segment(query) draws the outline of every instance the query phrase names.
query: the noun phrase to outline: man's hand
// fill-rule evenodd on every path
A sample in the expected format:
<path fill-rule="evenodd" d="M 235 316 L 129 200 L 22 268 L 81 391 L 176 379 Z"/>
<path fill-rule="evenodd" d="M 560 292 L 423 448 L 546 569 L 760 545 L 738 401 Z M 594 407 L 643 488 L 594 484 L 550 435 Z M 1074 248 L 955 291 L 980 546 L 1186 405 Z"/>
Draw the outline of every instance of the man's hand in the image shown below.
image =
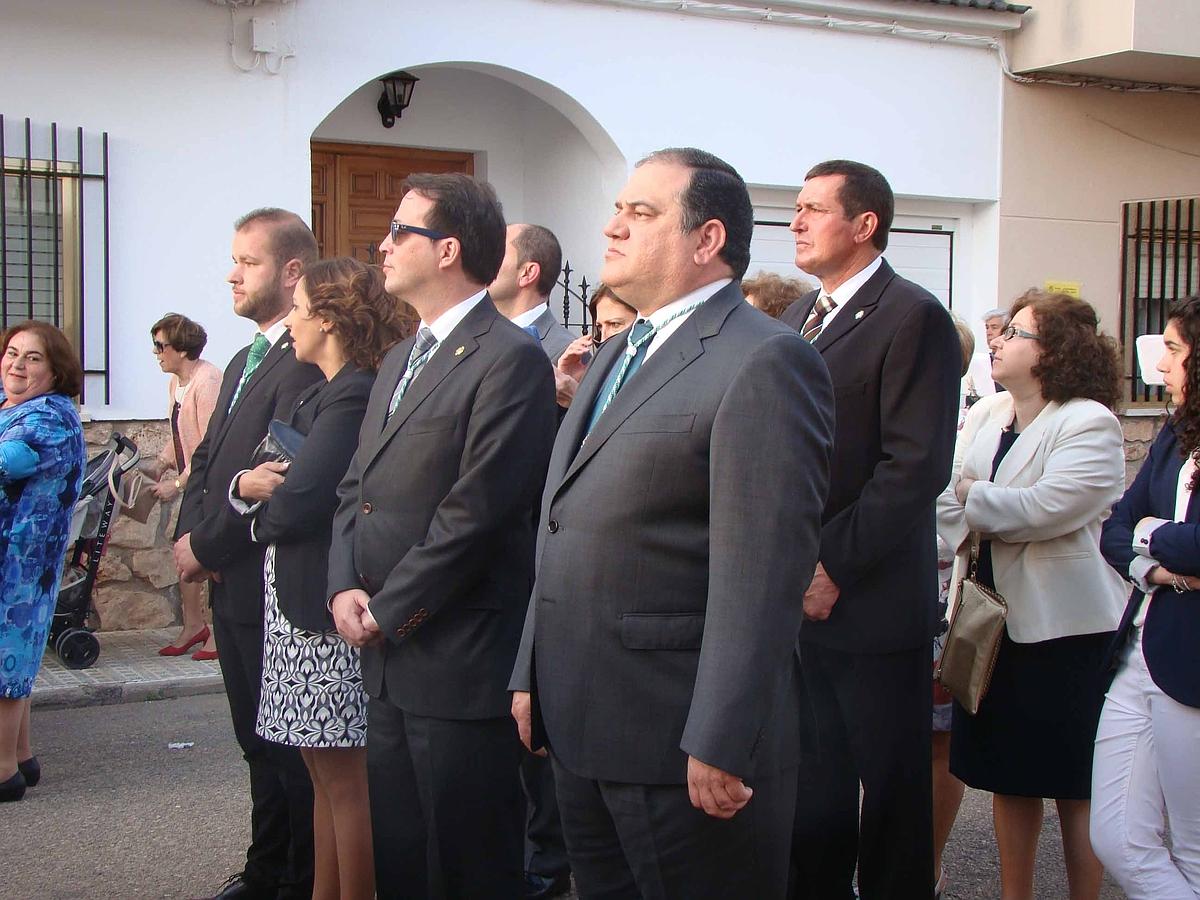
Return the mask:
<path fill-rule="evenodd" d="M 214 576 L 197 559 L 192 551 L 190 544 L 190 533 L 183 535 L 174 545 L 173 550 L 174 560 L 182 581 L 191 583 L 200 582 Z"/>
<path fill-rule="evenodd" d="M 351 646 L 362 647 L 369 643 L 373 636 L 366 628 L 362 613 L 371 597 L 364 591 L 357 588 L 336 593 L 329 604 L 337 631 Z M 379 630 L 376 623 L 375 628 L 376 635 Z"/>
<path fill-rule="evenodd" d="M 970 489 L 977 479 L 967 478 L 961 478 L 955 486 L 955 495 L 961 504 L 965 506 Z"/>
<path fill-rule="evenodd" d="M 543 747 L 535 751 L 532 747 L 532 732 L 531 693 L 523 691 L 512 691 L 512 697 L 511 714 L 516 722 L 520 739 L 525 748 L 535 755 L 542 757 L 547 756 L 547 752 Z"/>
<path fill-rule="evenodd" d="M 578 389 L 578 381 L 574 378 L 566 374 L 556 367 L 554 370 L 556 393 L 556 398 L 558 405 L 568 409 Z"/>
<path fill-rule="evenodd" d="M 556 369 L 565 375 L 573 379 L 577 383 L 582 380 L 594 349 L 594 344 L 591 336 L 584 335 L 572 342 L 559 358 Z"/>
<path fill-rule="evenodd" d="M 692 806 L 711 816 L 722 819 L 730 819 L 750 801 L 753 792 L 740 778 L 688 756 L 687 777 L 689 795 Z"/>
<path fill-rule="evenodd" d="M 285 462 L 268 461 L 261 464 L 252 470 L 245 472 L 238 478 L 237 493 L 242 500 L 252 503 L 269 500 L 275 490 L 283 481 L 290 464 Z"/>
<path fill-rule="evenodd" d="M 373 640 L 382 636 L 380 627 L 374 617 L 369 608 L 369 596 L 362 592 L 354 598 L 356 604 L 359 608 L 360 622 L 362 626 L 369 636 Z"/>
<path fill-rule="evenodd" d="M 832 580 L 827 573 L 822 564 L 818 563 L 814 577 L 803 598 L 803 610 L 806 618 L 818 621 L 823 621 L 829 618 L 832 610 L 840 595 L 840 589 Z"/>

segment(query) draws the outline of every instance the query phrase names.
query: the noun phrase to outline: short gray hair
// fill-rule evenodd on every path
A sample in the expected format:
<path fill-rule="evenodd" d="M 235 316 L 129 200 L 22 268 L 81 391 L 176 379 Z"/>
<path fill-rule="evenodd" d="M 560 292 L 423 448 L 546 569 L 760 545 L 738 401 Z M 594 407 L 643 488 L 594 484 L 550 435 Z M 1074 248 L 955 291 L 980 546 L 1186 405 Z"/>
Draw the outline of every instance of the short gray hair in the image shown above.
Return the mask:
<path fill-rule="evenodd" d="M 997 307 L 989 310 L 984 313 L 981 320 L 985 322 L 995 318 L 1000 318 L 1007 321 L 1008 317 L 1008 311 L 1002 308 Z"/>

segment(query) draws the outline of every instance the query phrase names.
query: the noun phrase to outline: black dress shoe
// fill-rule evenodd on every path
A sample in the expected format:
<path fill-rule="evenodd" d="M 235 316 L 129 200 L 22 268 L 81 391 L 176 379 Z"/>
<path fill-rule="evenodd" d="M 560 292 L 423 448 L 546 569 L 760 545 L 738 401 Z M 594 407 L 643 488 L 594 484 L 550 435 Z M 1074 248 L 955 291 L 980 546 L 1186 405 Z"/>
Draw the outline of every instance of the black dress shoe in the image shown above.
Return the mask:
<path fill-rule="evenodd" d="M 18 770 L 24 777 L 27 787 L 33 787 L 37 785 L 40 779 L 41 773 L 41 768 L 40 764 L 35 756 L 31 756 L 28 760 L 18 762 Z"/>
<path fill-rule="evenodd" d="M 10 778 L 0 784 L 0 802 L 7 802 L 18 801 L 22 799 L 25 793 L 27 785 L 26 781 L 19 768 Z"/>
<path fill-rule="evenodd" d="M 543 900 L 564 895 L 570 891 L 570 875 L 569 870 L 552 877 L 530 872 L 525 872 L 525 886 L 524 897 L 528 900 Z"/>
<path fill-rule="evenodd" d="M 273 889 L 262 886 L 250 881 L 246 880 L 243 873 L 237 873 L 229 878 L 212 900 L 275 900 L 277 892 Z"/>

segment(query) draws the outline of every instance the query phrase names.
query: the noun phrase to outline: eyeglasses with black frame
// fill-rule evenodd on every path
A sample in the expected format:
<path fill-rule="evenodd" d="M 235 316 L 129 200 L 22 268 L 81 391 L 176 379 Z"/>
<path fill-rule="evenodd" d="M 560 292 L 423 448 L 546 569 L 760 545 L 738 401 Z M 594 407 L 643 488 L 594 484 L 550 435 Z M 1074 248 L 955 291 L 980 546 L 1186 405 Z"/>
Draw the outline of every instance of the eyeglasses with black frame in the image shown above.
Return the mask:
<path fill-rule="evenodd" d="M 1010 325 L 1000 333 L 1006 342 L 1011 340 L 1018 336 L 1027 339 L 1035 341 L 1040 341 L 1040 336 L 1024 330 L 1015 327 Z"/>
<path fill-rule="evenodd" d="M 435 241 L 454 237 L 454 235 L 431 229 L 403 223 L 393 220 L 390 224 L 390 236 L 393 243 L 396 241 L 401 233 L 412 233 L 424 236 Z"/>
<path fill-rule="evenodd" d="M 165 349 L 169 345 L 157 340 L 152 340 L 153 353 L 157 354 L 161 354 Z"/>

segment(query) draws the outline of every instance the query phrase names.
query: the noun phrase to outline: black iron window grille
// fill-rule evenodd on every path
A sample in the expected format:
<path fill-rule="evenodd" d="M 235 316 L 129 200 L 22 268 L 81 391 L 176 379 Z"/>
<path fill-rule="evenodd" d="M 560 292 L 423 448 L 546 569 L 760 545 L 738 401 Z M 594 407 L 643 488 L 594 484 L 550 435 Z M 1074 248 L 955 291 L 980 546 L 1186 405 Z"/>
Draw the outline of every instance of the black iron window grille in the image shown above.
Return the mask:
<path fill-rule="evenodd" d="M 572 269 L 569 261 L 565 261 L 557 286 L 562 292 L 562 322 L 568 330 L 578 328 L 580 334 L 589 334 L 591 330 L 590 311 L 588 305 L 590 297 L 590 289 L 586 276 L 580 276 L 576 286 L 572 286 L 572 276 L 577 273 Z"/>
<path fill-rule="evenodd" d="M 1165 327 L 1171 303 L 1200 293 L 1200 197 L 1125 203 L 1122 212 L 1122 280 L 1120 305 L 1127 383 L 1126 400 L 1133 405 L 1162 405 L 1165 400 L 1164 388 L 1145 384 L 1140 376 L 1135 345 L 1140 335 L 1161 333 Z"/>
<path fill-rule="evenodd" d="M 6 328 L 28 318 L 47 321 L 62 329 L 77 349 L 86 375 L 81 401 L 86 400 L 89 385 L 101 380 L 105 405 L 110 402 L 109 267 L 109 134 L 86 134 L 82 126 L 71 132 L 54 124 L 35 127 L 31 119 L 7 120 L 0 114 L 0 159 L 3 163 L 3 185 L 0 221 L 0 326 Z"/>

